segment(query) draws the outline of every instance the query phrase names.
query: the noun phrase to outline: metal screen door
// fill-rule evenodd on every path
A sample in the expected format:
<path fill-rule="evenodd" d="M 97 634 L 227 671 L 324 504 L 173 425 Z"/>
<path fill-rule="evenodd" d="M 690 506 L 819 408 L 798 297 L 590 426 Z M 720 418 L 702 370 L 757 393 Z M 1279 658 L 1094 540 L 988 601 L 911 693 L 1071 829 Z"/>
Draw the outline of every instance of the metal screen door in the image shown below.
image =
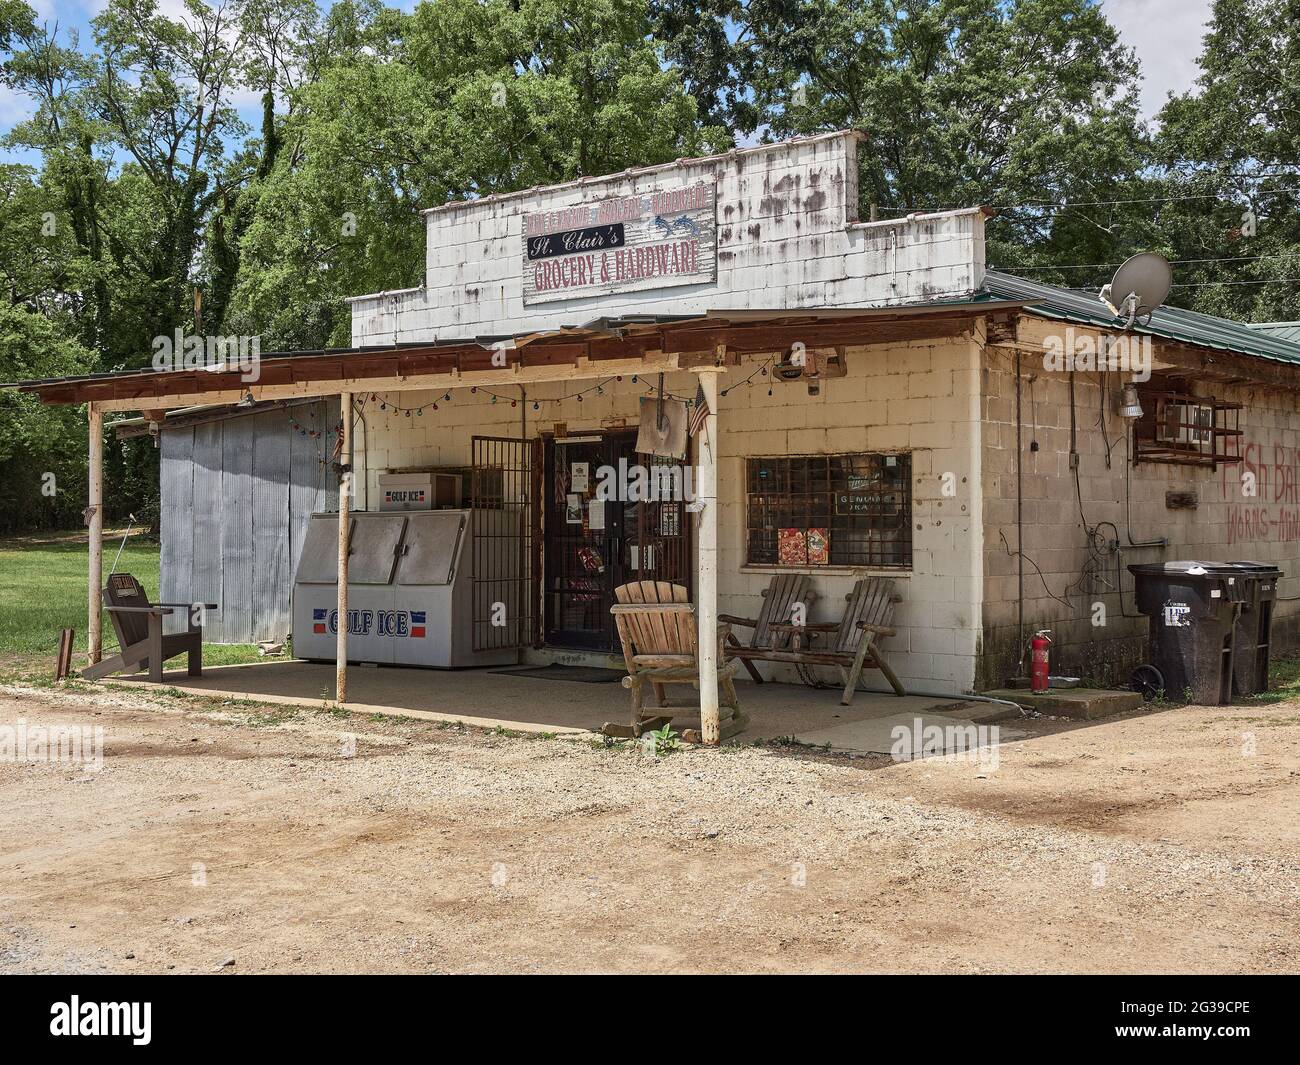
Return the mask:
<path fill-rule="evenodd" d="M 672 459 L 661 459 L 635 453 L 636 432 L 611 430 L 583 434 L 563 440 L 547 439 L 545 484 L 540 505 L 545 513 L 544 629 L 548 645 L 606 652 L 617 650 L 618 640 L 610 611 L 616 587 L 631 580 L 662 580 L 692 586 L 690 519 L 680 494 L 688 472 Z M 652 498 L 641 498 L 623 481 L 634 469 L 662 478 Z M 618 470 L 613 497 L 602 500 L 598 484 Z"/>
<path fill-rule="evenodd" d="M 536 458 L 539 442 L 521 439 L 473 436 L 470 486 L 473 580 L 473 650 L 478 651 L 532 647 L 536 629 L 536 605 L 531 586 L 536 543 L 535 478 L 540 472 Z"/>

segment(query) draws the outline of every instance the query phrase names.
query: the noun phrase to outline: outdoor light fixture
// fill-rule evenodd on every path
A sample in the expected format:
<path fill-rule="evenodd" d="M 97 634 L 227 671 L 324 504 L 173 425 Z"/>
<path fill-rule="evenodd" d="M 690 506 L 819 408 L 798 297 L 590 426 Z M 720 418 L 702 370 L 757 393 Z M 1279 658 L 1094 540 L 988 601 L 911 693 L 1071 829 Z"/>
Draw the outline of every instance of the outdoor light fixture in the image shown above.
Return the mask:
<path fill-rule="evenodd" d="M 1126 419 L 1137 419 L 1142 417 L 1143 413 L 1136 385 L 1131 383 L 1123 385 L 1121 404 L 1119 412 L 1120 416 Z"/>
<path fill-rule="evenodd" d="M 240 408 L 248 408 L 253 406 L 257 403 L 250 389 L 238 402 L 236 406 Z"/>

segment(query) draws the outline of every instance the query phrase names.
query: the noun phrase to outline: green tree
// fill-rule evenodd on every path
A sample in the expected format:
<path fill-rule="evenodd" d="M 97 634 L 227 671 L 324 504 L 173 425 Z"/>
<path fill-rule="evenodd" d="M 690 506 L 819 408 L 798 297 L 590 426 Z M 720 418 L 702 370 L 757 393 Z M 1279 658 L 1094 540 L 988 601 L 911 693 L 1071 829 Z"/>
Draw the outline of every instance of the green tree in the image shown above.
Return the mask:
<path fill-rule="evenodd" d="M 36 396 L 9 391 L 0 392 L 0 533 L 39 527 L 77 526 L 85 503 L 86 427 L 80 409 L 44 407 Z M 75 341 L 60 336 L 53 322 L 45 316 L 0 299 L 0 380 L 6 381 L 84 373 L 92 362 L 92 355 Z"/>
<path fill-rule="evenodd" d="M 1171 255 L 1178 260 L 1216 260 L 1179 263 L 1178 282 L 1197 286 L 1174 292 L 1176 300 L 1197 310 L 1252 321 L 1300 319 L 1300 287 L 1292 280 L 1257 283 L 1269 278 L 1300 279 L 1300 0 L 1216 0 L 1199 62 L 1202 71 L 1197 90 L 1170 99 L 1159 116 L 1161 127 L 1156 143 L 1159 162 L 1168 169 L 1165 185 L 1168 195 L 1190 198 L 1170 201 L 1158 219 Z"/>
<path fill-rule="evenodd" d="M 866 138 L 859 150 L 861 211 L 866 218 L 873 206 L 884 217 L 914 211 L 980 205 L 1007 206 L 989 226 L 989 262 L 1010 268 L 1056 262 L 1103 262 L 1127 250 L 1131 235 L 1122 207 L 1053 209 L 1061 200 L 1092 201 L 1139 197 L 1147 186 L 1142 171 L 1150 156 L 1137 111 L 1137 62 L 1097 4 L 1084 0 L 710 0 L 697 15 L 685 0 L 662 0 L 654 6 L 688 77 L 741 132 L 776 139 L 842 128 L 857 128 Z"/>
<path fill-rule="evenodd" d="M 424 261 L 424 233 L 419 210 L 451 199 L 491 194 L 725 148 L 732 142 L 724 130 L 702 126 L 695 103 L 653 39 L 645 6 L 632 0 L 444 0 L 419 5 L 410 17 L 390 11 L 356 24 L 352 34 L 368 46 L 327 64 L 318 79 L 292 93 L 293 107 L 282 128 L 284 144 L 273 171 L 252 190 L 258 203 L 241 248 L 242 269 L 232 308 L 236 322 L 261 324 L 265 347 L 347 344 L 351 330 L 343 296 L 420 283 Z"/>

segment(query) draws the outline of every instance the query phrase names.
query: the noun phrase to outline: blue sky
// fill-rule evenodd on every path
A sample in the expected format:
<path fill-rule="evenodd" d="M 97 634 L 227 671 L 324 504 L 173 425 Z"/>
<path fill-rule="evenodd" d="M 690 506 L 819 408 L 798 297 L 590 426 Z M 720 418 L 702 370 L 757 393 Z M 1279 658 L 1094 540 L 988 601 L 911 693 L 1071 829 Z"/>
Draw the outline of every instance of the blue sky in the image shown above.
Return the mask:
<path fill-rule="evenodd" d="M 1196 60 L 1212 0 L 1101 0 L 1101 6 L 1120 31 L 1125 43 L 1136 50 L 1142 65 L 1144 80 L 1141 99 L 1143 115 L 1149 117 L 1158 111 L 1170 91 L 1181 92 L 1191 89 L 1198 72 Z M 90 39 L 89 21 L 104 6 L 105 0 L 26 0 L 42 18 L 64 29 L 77 29 L 84 43 Z M 0 85 L 0 131 L 6 132 L 30 111 L 26 100 Z M 246 120 L 255 127 L 259 119 L 258 101 L 252 94 L 237 102 Z M 0 161 L 37 163 L 31 154 L 0 150 Z M 179 0 L 160 0 L 163 12 L 184 10 Z M 410 10 L 416 0 L 401 0 L 391 5 Z"/>

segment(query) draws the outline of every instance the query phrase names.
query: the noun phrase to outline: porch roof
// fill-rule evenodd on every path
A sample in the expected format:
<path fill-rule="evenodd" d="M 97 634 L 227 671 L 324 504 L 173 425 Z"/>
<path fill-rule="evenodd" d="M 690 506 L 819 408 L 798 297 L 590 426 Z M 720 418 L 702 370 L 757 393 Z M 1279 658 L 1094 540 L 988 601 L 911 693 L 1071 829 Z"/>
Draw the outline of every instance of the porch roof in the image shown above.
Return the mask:
<path fill-rule="evenodd" d="M 1162 306 L 1152 313 L 1148 323 L 1135 322 L 1132 331 L 1200 347 L 1218 349 L 1291 365 L 1300 365 L 1300 330 L 1290 336 L 1284 329 L 1267 326 L 1256 326 L 1170 306 Z M 1093 326 L 1118 328 L 1120 322 L 1092 291 L 1063 288 L 1021 278 L 1011 274 L 991 270 L 986 272 L 984 291 L 992 298 L 1023 301 L 1031 314 Z"/>
<path fill-rule="evenodd" d="M 150 410 L 236 402 L 251 393 L 256 401 L 357 391 L 499 383 L 514 384 L 614 373 L 654 372 L 714 363 L 719 347 L 736 356 L 780 350 L 800 341 L 810 348 L 890 342 L 958 334 L 977 316 L 1017 313 L 1024 302 L 980 293 L 966 298 L 881 307 L 821 309 L 718 310 L 699 315 L 629 315 L 596 319 L 581 325 L 509 335 L 445 338 L 393 345 L 259 354 L 257 381 L 245 382 L 239 366 L 229 363 L 159 371 L 151 367 L 98 374 L 9 382 L 0 386 L 36 394 L 47 404 L 97 403 L 105 410 Z"/>

